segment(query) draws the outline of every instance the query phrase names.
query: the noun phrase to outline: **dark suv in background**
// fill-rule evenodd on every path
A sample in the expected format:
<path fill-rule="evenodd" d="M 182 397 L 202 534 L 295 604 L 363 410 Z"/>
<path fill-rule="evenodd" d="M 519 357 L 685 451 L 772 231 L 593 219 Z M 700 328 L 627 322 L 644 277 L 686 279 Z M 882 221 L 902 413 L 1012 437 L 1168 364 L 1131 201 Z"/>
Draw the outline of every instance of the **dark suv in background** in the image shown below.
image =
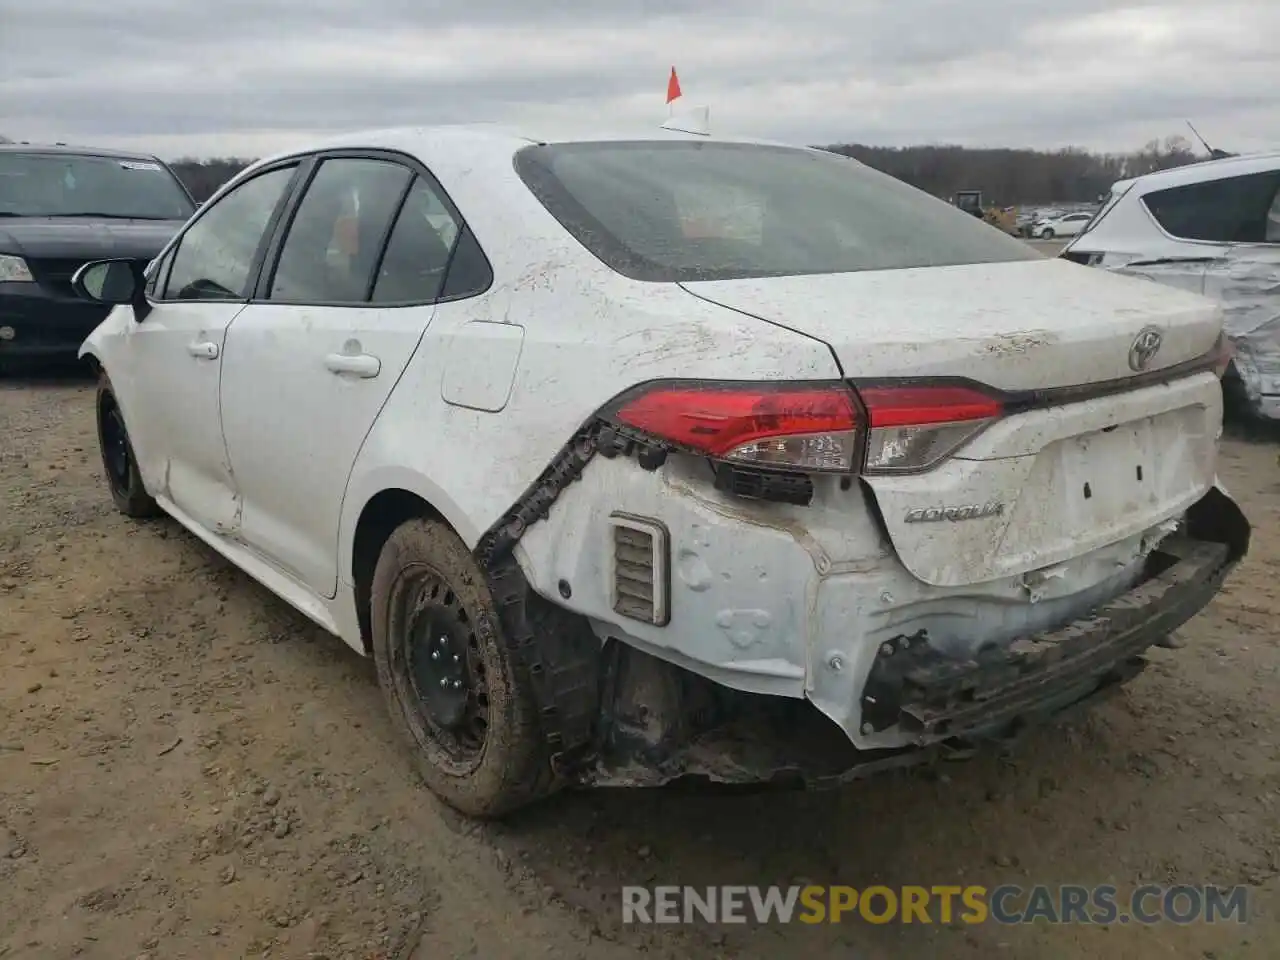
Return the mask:
<path fill-rule="evenodd" d="M 0 373 L 16 368 L 21 362 L 38 359 L 74 359 L 83 340 L 105 316 L 109 308 L 77 298 L 70 287 L 73 274 L 85 262 L 107 258 L 130 258 L 145 266 L 197 208 L 189 193 L 169 168 L 154 156 L 90 148 L 4 143 L 0 145 Z"/>

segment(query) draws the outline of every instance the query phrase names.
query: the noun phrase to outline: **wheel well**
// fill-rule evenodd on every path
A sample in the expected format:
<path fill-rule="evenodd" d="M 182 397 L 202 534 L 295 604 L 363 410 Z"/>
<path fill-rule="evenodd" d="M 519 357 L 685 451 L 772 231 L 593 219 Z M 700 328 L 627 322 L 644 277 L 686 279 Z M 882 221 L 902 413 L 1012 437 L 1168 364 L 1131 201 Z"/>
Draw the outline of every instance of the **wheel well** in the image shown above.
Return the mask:
<path fill-rule="evenodd" d="M 108 410 L 118 407 L 118 403 L 111 391 L 107 389 L 103 389 L 98 392 L 97 403 L 97 412 L 99 416 L 105 414 Z"/>
<path fill-rule="evenodd" d="M 374 572 L 383 546 L 393 531 L 405 521 L 417 517 L 444 519 L 426 500 L 404 489 L 387 489 L 377 494 L 366 504 L 357 523 L 353 546 L 352 573 L 360 632 L 366 652 L 371 652 L 371 591 Z"/>
<path fill-rule="evenodd" d="M 84 357 L 84 361 L 87 365 L 95 378 L 101 375 L 102 367 L 100 362 L 92 353 L 87 353 Z"/>

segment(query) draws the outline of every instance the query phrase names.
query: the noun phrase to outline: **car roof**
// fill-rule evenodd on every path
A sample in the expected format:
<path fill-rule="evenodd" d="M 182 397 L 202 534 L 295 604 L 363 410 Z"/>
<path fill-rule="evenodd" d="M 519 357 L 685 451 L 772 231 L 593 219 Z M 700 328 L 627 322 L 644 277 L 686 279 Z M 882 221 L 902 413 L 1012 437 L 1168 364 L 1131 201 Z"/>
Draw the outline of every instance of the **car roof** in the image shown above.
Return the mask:
<path fill-rule="evenodd" d="M 1136 188 L 1140 195 L 1152 191 L 1250 174 L 1267 172 L 1280 169 L 1280 151 L 1268 151 L 1225 158 L 1202 161 L 1118 181 L 1113 186 L 1112 190 Z"/>
<path fill-rule="evenodd" d="M 514 153 L 522 147 L 537 144 L 635 140 L 745 143 L 813 149 L 755 138 L 727 136 L 709 136 L 652 126 L 599 126 L 589 123 L 568 124 L 562 123 L 543 124 L 470 123 L 374 129 L 348 132 L 266 157 L 260 163 L 268 163 L 294 156 L 335 149 L 383 149 L 403 152 L 428 158 L 443 150 Z"/>
<path fill-rule="evenodd" d="M 73 156 L 88 156 L 123 160 L 156 161 L 158 158 L 150 154 L 105 148 L 74 146 L 63 143 L 46 144 L 22 142 L 0 142 L 0 153 L 20 153 L 59 154 Z"/>

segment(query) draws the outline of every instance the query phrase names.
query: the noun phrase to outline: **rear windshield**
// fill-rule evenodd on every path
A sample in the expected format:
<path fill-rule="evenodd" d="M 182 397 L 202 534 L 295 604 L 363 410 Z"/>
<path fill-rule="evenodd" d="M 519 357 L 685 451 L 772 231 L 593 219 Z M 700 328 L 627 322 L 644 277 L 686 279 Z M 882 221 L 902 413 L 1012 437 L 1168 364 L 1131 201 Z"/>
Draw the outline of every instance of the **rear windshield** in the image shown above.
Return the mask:
<path fill-rule="evenodd" d="M 1027 260 L 1040 257 L 1026 245 L 945 202 L 844 157 L 819 150 L 719 142 L 641 141 L 633 142 L 590 142 L 531 146 L 516 153 L 516 170 L 528 187 L 571 234 L 612 269 L 636 280 L 668 282 L 834 273 Z"/>
<path fill-rule="evenodd" d="M 20 152 L 0 152 L 0 216 L 33 217 L 64 217 L 87 216 L 111 218 L 186 220 L 195 209 L 190 197 L 169 170 L 158 161 L 60 153 Z"/>

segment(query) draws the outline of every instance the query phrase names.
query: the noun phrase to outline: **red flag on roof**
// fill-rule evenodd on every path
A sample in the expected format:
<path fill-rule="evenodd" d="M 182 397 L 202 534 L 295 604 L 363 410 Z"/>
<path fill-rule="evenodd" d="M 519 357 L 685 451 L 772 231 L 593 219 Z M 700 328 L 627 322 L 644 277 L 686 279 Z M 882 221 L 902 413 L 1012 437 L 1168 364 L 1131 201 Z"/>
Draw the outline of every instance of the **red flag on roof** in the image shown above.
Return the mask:
<path fill-rule="evenodd" d="M 666 102 L 669 104 L 682 96 L 679 80 L 674 66 L 673 65 L 668 82 Z"/>

